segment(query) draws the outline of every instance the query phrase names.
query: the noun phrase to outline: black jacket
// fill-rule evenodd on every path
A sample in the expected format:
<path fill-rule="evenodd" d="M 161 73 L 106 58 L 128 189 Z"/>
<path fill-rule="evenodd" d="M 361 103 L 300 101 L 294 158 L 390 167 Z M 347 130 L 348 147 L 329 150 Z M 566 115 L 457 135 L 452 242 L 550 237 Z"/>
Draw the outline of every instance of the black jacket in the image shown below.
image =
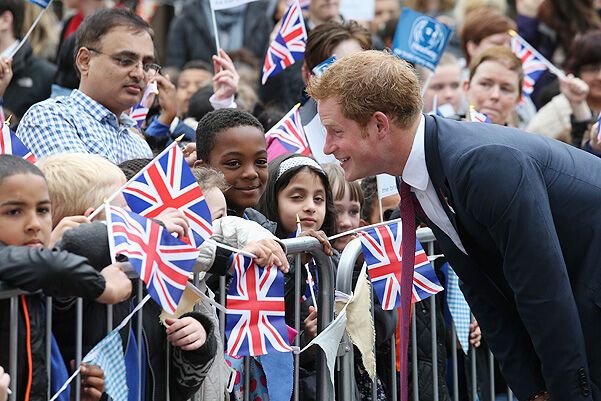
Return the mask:
<path fill-rule="evenodd" d="M 95 269 L 90 266 L 85 258 L 63 251 L 27 247 L 7 246 L 0 244 L 0 281 L 8 286 L 20 288 L 27 291 L 34 292 L 41 290 L 48 296 L 83 296 L 94 299 L 101 295 L 105 287 L 105 280 Z M 19 296 L 17 368 L 17 385 L 17 399 L 23 399 L 28 376 L 26 325 L 23 305 L 27 311 L 31 336 L 29 345 L 32 357 L 32 382 L 30 396 L 30 401 L 47 400 L 45 320 L 43 306 L 44 300 L 41 294 Z M 8 369 L 10 318 L 10 299 L 0 301 L 0 366 Z"/>
<path fill-rule="evenodd" d="M 186 62 L 194 60 L 202 60 L 212 64 L 212 55 L 216 54 L 215 43 L 213 36 L 212 20 L 210 15 L 207 15 L 202 3 L 210 0 L 195 0 L 184 6 L 180 14 L 171 22 L 167 39 L 167 66 L 179 68 L 183 67 Z M 242 46 L 251 51 L 258 61 L 263 62 L 273 24 L 269 20 L 266 14 L 266 1 L 249 2 L 244 14 L 243 41 Z"/>
<path fill-rule="evenodd" d="M 213 332 L 215 328 L 210 319 L 198 313 L 191 313 L 183 316 L 192 316 L 202 324 L 207 333 L 207 342 L 196 351 L 183 351 L 177 347 L 171 347 L 169 365 L 169 383 L 166 372 L 167 363 L 166 354 L 167 341 L 165 329 L 158 321 L 161 309 L 152 299 L 142 308 L 143 318 L 143 336 L 147 363 L 145 400 L 161 401 L 168 399 L 166 391 L 169 387 L 169 399 L 173 401 L 185 401 L 199 389 L 211 365 L 217 351 L 217 343 Z M 106 226 L 100 222 L 80 226 L 65 233 L 61 245 L 75 253 L 85 254 L 94 264 L 95 268 L 102 269 L 110 260 Z M 74 300 L 61 300 L 60 307 L 54 308 L 53 320 L 57 339 L 65 360 L 74 359 L 73 335 L 75 324 L 75 315 Z M 100 340 L 106 335 L 106 306 L 93 302 L 84 302 L 84 318 L 83 322 L 84 338 L 83 351 L 84 355 Z M 113 307 L 113 328 L 122 320 L 139 301 L 134 294 L 131 299 Z M 129 324 L 120 332 L 125 350 L 128 345 Z M 60 337 L 56 331 L 62 329 Z M 136 289 L 137 279 L 133 284 Z"/>
<path fill-rule="evenodd" d="M 46 60 L 34 55 L 30 43 L 26 42 L 13 58 L 12 66 L 13 72 L 13 77 L 5 92 L 3 97 L 5 110 L 6 114 L 14 114 L 19 120 L 31 106 L 50 97 L 51 92 L 51 88 L 56 70 L 56 66 Z"/>

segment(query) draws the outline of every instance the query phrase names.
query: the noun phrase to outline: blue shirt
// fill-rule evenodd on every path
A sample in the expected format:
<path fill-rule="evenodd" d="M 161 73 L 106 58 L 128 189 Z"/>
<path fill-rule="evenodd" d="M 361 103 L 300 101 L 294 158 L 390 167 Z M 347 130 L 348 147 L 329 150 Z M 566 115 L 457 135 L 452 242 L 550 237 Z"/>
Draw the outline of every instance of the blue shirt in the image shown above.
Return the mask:
<path fill-rule="evenodd" d="M 126 160 L 138 158 L 152 158 L 151 149 L 136 126 L 136 122 L 124 113 L 117 119 L 116 115 L 102 105 L 78 90 L 73 90 L 69 96 L 46 100 L 33 105 L 26 113 L 19 124 L 17 135 L 38 159 L 45 156 L 58 153 L 89 153 L 102 155 L 112 162 L 118 164 Z"/>

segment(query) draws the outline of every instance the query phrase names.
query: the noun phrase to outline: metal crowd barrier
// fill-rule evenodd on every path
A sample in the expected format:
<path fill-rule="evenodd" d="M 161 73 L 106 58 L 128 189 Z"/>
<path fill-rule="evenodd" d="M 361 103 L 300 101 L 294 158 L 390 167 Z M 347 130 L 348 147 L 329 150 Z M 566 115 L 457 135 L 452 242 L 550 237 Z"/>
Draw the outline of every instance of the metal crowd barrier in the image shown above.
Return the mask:
<path fill-rule="evenodd" d="M 323 248 L 317 239 L 309 236 L 283 240 L 287 247 L 287 255 L 296 255 L 295 262 L 295 328 L 300 335 L 300 296 L 302 263 L 301 258 L 302 253 L 308 252 L 312 255 L 316 263 L 318 270 L 319 283 L 317 332 L 321 332 L 334 319 L 334 292 L 330 289 L 334 288 L 334 270 L 331 260 L 323 252 Z M 10 336 L 9 340 L 10 348 L 8 372 L 11 378 L 9 401 L 16 401 L 18 332 L 19 310 L 18 297 L 26 292 L 12 288 L 0 282 L 0 300 L 10 299 Z M 323 352 L 320 348 L 316 350 L 317 394 L 318 400 L 325 400 L 327 396 L 329 379 L 326 360 Z M 82 352 L 83 334 L 83 299 L 77 297 L 75 305 L 76 314 L 75 331 L 75 355 L 76 367 L 80 364 L 83 357 Z M 50 386 L 50 363 L 52 323 L 52 301 L 51 297 L 46 297 L 46 365 L 48 376 L 48 399 L 52 396 Z M 299 401 L 298 378 L 299 355 L 295 354 L 295 361 L 294 400 Z M 142 344 L 142 315 L 140 311 L 136 316 L 136 339 L 138 344 Z M 113 314 L 112 305 L 106 307 L 107 333 L 113 329 Z M 220 277 L 220 296 L 219 303 L 225 307 L 225 277 Z M 80 380 L 73 380 L 75 401 L 80 401 L 81 397 Z M 137 295 L 137 300 L 141 302 L 143 289 L 141 280 L 137 280 L 138 286 L 133 289 L 132 293 Z M 218 315 L 221 335 L 223 336 L 225 327 L 225 315 L 220 311 Z M 245 375 L 244 400 L 249 400 L 249 375 Z M 138 363 L 142 362 L 142 347 L 138 347 Z M 169 379 L 168 363 L 164 371 Z M 138 397 L 139 401 L 142 394 L 138 386 Z M 299 336 L 297 336 L 295 345 L 299 347 Z M 137 384 L 141 386 L 141 376 Z M 248 360 L 245 364 L 248 373 Z M 198 285 L 198 275 L 195 280 Z M 169 394 L 164 398 L 169 399 Z M 166 352 L 169 353 L 169 345 Z"/>
<path fill-rule="evenodd" d="M 353 365 L 353 347 L 346 335 L 341 342 L 337 364 L 339 400 L 346 401 L 355 401 L 355 381 Z M 495 401 L 499 395 L 495 393 L 494 370 L 494 357 L 489 350 L 487 361 L 487 388 L 478 388 L 476 348 L 470 347 L 470 393 L 472 401 Z M 361 243 L 359 239 L 355 239 L 349 242 L 342 253 L 337 269 L 336 284 L 336 289 L 349 295 L 353 292 L 352 283 L 353 272 L 357 259 L 362 253 Z M 440 392 L 438 378 L 438 350 L 436 302 L 439 295 L 434 295 L 421 302 L 427 303 L 431 309 L 430 315 L 432 374 L 432 401 L 439 401 Z M 420 397 L 419 388 L 417 342 L 415 308 L 413 308 L 413 315 L 410 334 L 411 350 L 410 358 L 412 367 L 409 384 L 412 388 L 412 401 L 424 400 Z M 455 328 L 451 324 L 451 344 L 450 348 L 451 358 L 451 382 L 449 398 L 454 401 L 459 401 L 459 371 Z M 391 369 L 389 373 L 391 378 L 390 401 L 398 401 L 398 374 L 396 370 L 396 345 L 394 335 L 391 341 Z M 419 228 L 417 232 L 417 238 L 421 243 L 429 256 L 434 255 L 434 248 L 435 238 L 431 230 L 427 228 Z M 377 400 L 377 391 L 376 386 L 372 384 L 372 400 Z M 506 401 L 513 401 L 513 395 L 508 387 L 506 397 Z"/>
<path fill-rule="evenodd" d="M 301 273 L 302 269 L 301 254 L 305 252 L 311 253 L 317 264 L 319 281 L 318 292 L 318 333 L 325 329 L 334 318 L 334 287 L 339 291 L 350 295 L 352 291 L 352 275 L 356 260 L 361 252 L 360 240 L 356 239 L 349 243 L 342 254 L 334 282 L 334 271 L 318 240 L 311 237 L 301 237 L 284 240 L 288 255 L 295 255 L 295 328 L 300 334 L 300 303 Z M 356 387 L 354 373 L 353 346 L 346 334 L 340 344 L 336 366 L 338 401 L 356 401 Z M 0 282 L 0 300 L 10 299 L 10 316 L 9 361 L 8 372 L 11 376 L 11 394 L 8 401 L 16 401 L 18 318 L 19 311 L 18 296 L 27 293 L 11 288 Z M 488 354 L 488 388 L 478 388 L 478 382 L 475 349 L 471 347 L 470 392 L 473 400 L 495 400 L 494 375 L 494 359 L 492 354 Z M 329 381 L 325 355 L 321 349 L 316 348 L 317 400 L 325 400 Z M 413 390 L 413 401 L 421 400 L 418 385 L 416 327 L 415 317 L 412 321 L 411 333 L 412 351 L 410 356 L 413 366 L 412 375 L 409 379 Z M 80 363 L 82 355 L 83 300 L 78 298 L 76 302 L 76 323 L 74 329 L 76 333 L 75 355 L 76 365 Z M 438 377 L 436 323 L 436 295 L 422 302 L 427 302 L 432 309 L 431 318 L 433 375 L 434 380 Z M 451 334 L 453 344 L 450 348 L 452 364 L 452 393 L 449 397 L 454 401 L 459 401 L 458 382 L 459 370 L 454 328 Z M 52 298 L 46 298 L 46 333 L 48 384 L 48 393 L 50 398 L 50 334 L 52 330 Z M 391 341 L 391 384 L 390 392 L 392 401 L 397 401 L 398 397 L 395 346 L 394 336 Z M 433 255 L 435 237 L 429 229 L 419 229 L 416 236 L 424 246 L 428 255 Z M 299 355 L 295 355 L 294 400 L 299 401 L 299 379 L 298 375 Z M 138 313 L 136 337 L 139 345 L 142 340 L 142 313 Z M 220 277 L 220 303 L 225 306 L 225 277 Z M 111 332 L 113 325 L 112 306 L 107 306 L 107 331 Z M 432 381 L 433 401 L 439 401 L 438 380 Z M 244 400 L 249 400 L 249 375 L 245 375 Z M 74 400 L 80 401 L 80 389 L 79 380 L 75 380 Z M 219 311 L 220 331 L 223 337 L 225 323 L 225 315 Z M 137 295 L 138 301 L 142 299 L 142 283 L 138 280 L 139 286 L 133 290 Z M 506 401 L 513 401 L 513 395 L 508 388 Z M 376 400 L 376 387 L 372 385 L 372 400 Z M 142 348 L 139 346 L 139 362 L 142 357 Z M 299 335 L 295 344 L 299 346 Z M 165 370 L 168 378 L 168 365 Z M 249 372 L 247 362 L 245 371 Z"/>

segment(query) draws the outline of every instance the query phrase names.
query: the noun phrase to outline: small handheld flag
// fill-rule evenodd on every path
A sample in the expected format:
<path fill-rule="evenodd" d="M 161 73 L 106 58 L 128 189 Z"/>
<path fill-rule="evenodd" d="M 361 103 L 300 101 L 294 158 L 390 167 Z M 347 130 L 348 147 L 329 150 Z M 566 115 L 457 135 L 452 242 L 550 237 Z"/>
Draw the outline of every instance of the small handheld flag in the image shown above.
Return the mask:
<path fill-rule="evenodd" d="M 166 151 L 147 166 L 132 180 L 124 187 L 123 194 L 130 208 L 135 212 L 147 218 L 155 218 L 167 208 L 174 208 L 182 211 L 188 220 L 190 227 L 189 241 L 193 246 L 198 247 L 208 238 L 212 235 L 212 223 L 210 211 L 203 194 L 186 161 L 180 148 L 174 143 Z"/>
<path fill-rule="evenodd" d="M 474 122 L 489 123 L 493 123 L 490 119 L 486 114 L 479 112 L 475 109 L 473 105 L 469 105 L 469 121 Z"/>
<path fill-rule="evenodd" d="M 262 267 L 257 266 L 252 258 L 236 253 L 234 261 L 234 278 L 229 288 L 226 304 L 227 308 L 226 323 L 227 353 L 233 356 L 251 356 L 264 355 L 271 351 L 288 352 L 292 349 L 287 342 L 288 334 L 285 322 L 284 289 L 284 281 L 283 274 L 273 265 Z"/>
<path fill-rule="evenodd" d="M 37 161 L 33 153 L 29 150 L 9 127 L 10 116 L 2 126 L 2 130 L 0 138 L 0 154 L 11 154 L 23 158 L 32 163 L 34 163 Z"/>
<path fill-rule="evenodd" d="M 536 82 L 540 77 L 548 68 L 546 63 L 534 52 L 530 48 L 526 47 L 520 39 L 518 39 L 519 35 L 516 33 L 511 40 L 511 48 L 513 52 L 521 61 L 524 74 L 524 77 L 522 89 L 522 95 L 526 97 L 530 96 L 532 93 Z"/>
<path fill-rule="evenodd" d="M 156 95 L 158 95 L 158 86 L 156 80 L 147 85 L 144 93 L 140 102 L 133 106 L 130 113 L 130 117 L 136 121 L 138 128 L 142 126 L 146 119 L 149 111 L 149 109 L 154 101 Z"/>
<path fill-rule="evenodd" d="M 123 209 L 105 204 L 110 248 L 112 257 L 121 254 L 127 257 L 145 284 L 151 297 L 166 311 L 173 314 L 176 310 L 199 253 L 196 248 L 185 243 L 174 237 L 166 230 L 158 224 L 135 213 L 130 212 Z"/>
<path fill-rule="evenodd" d="M 268 48 L 263 68 L 262 84 L 264 85 L 268 78 L 276 75 L 297 61 L 302 59 L 306 46 L 307 34 L 302 14 L 300 5 L 298 0 L 294 0 L 292 4 L 287 9 L 282 20 L 280 29 L 275 38 Z"/>
<path fill-rule="evenodd" d="M 265 134 L 268 156 L 268 163 L 281 154 L 295 153 L 306 155 L 310 155 L 311 153 L 300 118 L 299 110 L 300 104 L 297 104 L 277 123 Z"/>

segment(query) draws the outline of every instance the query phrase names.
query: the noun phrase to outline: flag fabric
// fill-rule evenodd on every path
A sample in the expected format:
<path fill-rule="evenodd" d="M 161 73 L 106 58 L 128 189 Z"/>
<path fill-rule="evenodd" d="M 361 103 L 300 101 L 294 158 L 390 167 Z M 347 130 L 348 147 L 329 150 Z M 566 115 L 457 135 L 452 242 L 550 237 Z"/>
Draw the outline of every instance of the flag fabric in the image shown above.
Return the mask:
<path fill-rule="evenodd" d="M 153 102 L 155 97 L 158 93 L 158 85 L 155 80 L 147 85 L 144 93 L 141 99 L 137 104 L 133 106 L 130 112 L 130 117 L 137 122 L 138 127 L 141 127 L 145 121 L 149 111 L 149 109 Z"/>
<path fill-rule="evenodd" d="M 276 124 L 265 134 L 266 143 L 268 155 L 268 162 L 283 154 L 296 153 L 309 156 L 311 153 L 301 121 L 299 110 L 300 105 L 297 104 Z"/>
<path fill-rule="evenodd" d="M 105 393 L 114 401 L 128 401 L 128 389 L 126 381 L 126 370 L 122 345 L 122 341 L 118 330 L 114 330 L 89 351 L 83 360 L 84 363 L 96 365 L 100 367 L 104 372 L 104 381 Z"/>
<path fill-rule="evenodd" d="M 374 290 L 377 295 L 384 310 L 392 310 L 400 306 L 400 294 L 401 288 L 400 284 L 402 265 L 402 236 L 401 225 L 396 223 L 379 226 L 359 233 L 365 259 Z M 412 302 L 420 301 L 442 290 L 435 273 L 418 241 L 416 241 L 414 281 L 412 292 Z"/>
<path fill-rule="evenodd" d="M 212 223 L 210 211 L 203 194 L 184 157 L 180 148 L 175 143 L 141 171 L 123 190 L 124 196 L 131 210 L 147 218 L 155 218 L 166 209 L 171 207 L 182 211 L 188 220 L 190 227 L 190 234 L 183 240 L 198 248 L 212 234 Z"/>
<path fill-rule="evenodd" d="M 517 34 L 511 38 L 511 48 L 515 55 L 521 60 L 524 74 L 524 77 L 522 89 L 522 95 L 525 97 L 530 97 L 536 82 L 544 72 L 548 69 L 546 64 L 531 50 L 522 43 L 522 40 Z"/>
<path fill-rule="evenodd" d="M 440 59 L 453 32 L 448 26 L 431 17 L 419 13 L 408 8 L 404 8 L 398 22 L 393 41 L 393 52 L 401 58 L 412 63 L 417 64 L 434 71 Z"/>
<path fill-rule="evenodd" d="M 8 122 L 4 122 L 2 126 L 2 131 L 0 139 L 0 154 L 11 154 L 22 158 L 34 164 L 37 160 L 31 151 L 27 148 L 17 136 L 9 127 Z"/>
<path fill-rule="evenodd" d="M 280 29 L 275 38 L 268 48 L 263 68 L 262 84 L 264 84 L 270 76 L 274 76 L 291 65 L 303 58 L 306 45 L 307 33 L 305 26 L 299 1 L 295 0 L 287 9 L 282 20 Z"/>
<path fill-rule="evenodd" d="M 335 55 L 333 55 L 313 68 L 312 73 L 317 77 L 319 77 L 323 75 L 323 74 L 336 60 L 337 59 Z"/>
<path fill-rule="evenodd" d="M 311 3 L 311 0 L 299 0 L 300 8 L 301 6 L 302 11 L 308 11 Z M 288 0 L 287 3 L 288 6 L 292 5 L 295 1 L 296 0 Z"/>
<path fill-rule="evenodd" d="M 415 263 L 413 281 L 413 292 L 412 301 L 413 303 L 421 301 L 444 290 L 436 274 L 434 269 L 429 261 L 427 256 L 420 243 L 416 239 Z"/>
<path fill-rule="evenodd" d="M 28 0 L 32 3 L 42 8 L 47 8 L 51 0 Z"/>
<path fill-rule="evenodd" d="M 597 142 L 601 143 L 601 113 L 599 113 L 597 120 Z"/>
<path fill-rule="evenodd" d="M 473 106 L 470 106 L 469 113 L 469 115 L 470 121 L 475 122 L 488 123 L 492 123 L 492 122 L 489 117 L 485 114 L 477 111 Z"/>
<path fill-rule="evenodd" d="M 157 223 L 132 212 L 113 206 L 108 206 L 107 221 L 111 253 L 113 257 L 119 254 L 126 256 L 146 285 L 149 294 L 167 312 L 173 314 L 176 310 L 183 293 L 199 252 L 196 248 L 177 239 Z"/>
<path fill-rule="evenodd" d="M 285 352 L 292 351 L 287 341 L 288 333 L 285 322 L 284 289 L 284 281 L 283 274 L 273 265 L 265 267 L 259 267 L 252 258 L 236 253 L 234 261 L 234 278 L 228 290 L 226 305 L 227 309 L 226 322 L 227 354 L 234 356 L 255 356 L 267 354 L 272 351 Z"/>

